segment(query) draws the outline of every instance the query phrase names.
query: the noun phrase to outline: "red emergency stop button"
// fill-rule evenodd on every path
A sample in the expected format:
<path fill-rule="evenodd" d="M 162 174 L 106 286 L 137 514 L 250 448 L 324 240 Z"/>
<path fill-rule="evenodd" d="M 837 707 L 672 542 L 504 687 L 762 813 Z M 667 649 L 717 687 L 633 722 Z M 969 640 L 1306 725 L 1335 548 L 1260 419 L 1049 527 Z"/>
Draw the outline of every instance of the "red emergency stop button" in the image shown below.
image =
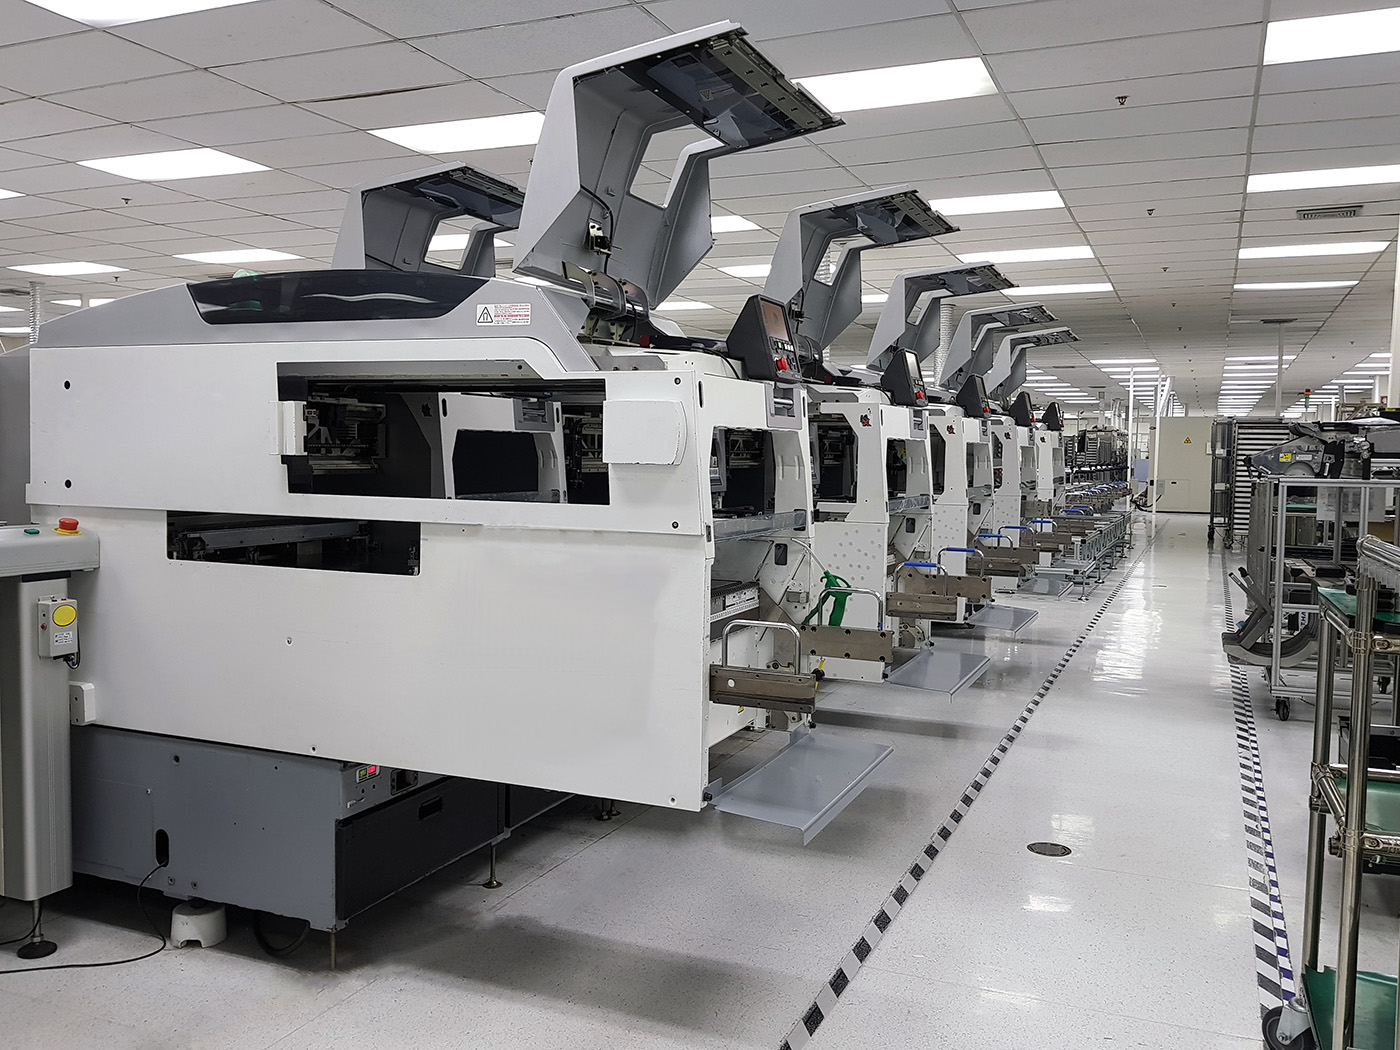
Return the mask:
<path fill-rule="evenodd" d="M 80 532 L 78 519 L 72 518 L 60 518 L 57 527 L 54 531 L 60 534 L 67 535 L 76 535 Z"/>
<path fill-rule="evenodd" d="M 778 371 L 785 371 L 789 369 L 789 365 L 787 359 L 784 357 L 779 357 L 776 362 L 776 367 Z"/>

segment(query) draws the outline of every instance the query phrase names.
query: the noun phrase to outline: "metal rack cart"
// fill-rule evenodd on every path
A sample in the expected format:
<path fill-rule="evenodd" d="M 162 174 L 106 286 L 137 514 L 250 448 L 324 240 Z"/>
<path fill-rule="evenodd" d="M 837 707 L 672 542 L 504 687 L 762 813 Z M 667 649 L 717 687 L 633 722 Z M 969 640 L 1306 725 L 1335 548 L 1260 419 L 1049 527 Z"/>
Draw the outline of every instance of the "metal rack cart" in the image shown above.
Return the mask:
<path fill-rule="evenodd" d="M 1368 535 L 1358 543 L 1356 594 L 1353 601 L 1344 591 L 1326 590 L 1319 596 L 1320 628 L 1304 908 L 1302 984 L 1292 1001 L 1265 1014 L 1263 1032 L 1266 1045 L 1274 1050 L 1304 1050 L 1316 1046 L 1340 1050 L 1378 1050 L 1397 1047 L 1396 977 L 1357 970 L 1362 875 L 1378 868 L 1393 870 L 1400 858 L 1400 771 L 1370 768 L 1372 667 L 1375 656 L 1400 651 L 1394 616 L 1377 620 L 1379 589 L 1400 590 L 1400 547 Z M 1318 966 L 1324 850 L 1341 856 L 1343 865 L 1336 969 Z M 1331 763 L 1331 718 L 1338 644 L 1351 652 L 1350 733 L 1346 763 Z M 1338 826 L 1335 836 L 1326 839 L 1328 813 Z"/>
<path fill-rule="evenodd" d="M 1212 489 L 1211 508 L 1208 523 L 1208 539 L 1213 542 L 1217 528 L 1222 531 L 1224 546 L 1229 549 L 1248 532 L 1250 523 L 1251 483 L 1250 461 L 1253 456 L 1288 440 L 1291 435 L 1288 421 L 1275 418 L 1236 417 L 1217 420 L 1212 429 Z"/>

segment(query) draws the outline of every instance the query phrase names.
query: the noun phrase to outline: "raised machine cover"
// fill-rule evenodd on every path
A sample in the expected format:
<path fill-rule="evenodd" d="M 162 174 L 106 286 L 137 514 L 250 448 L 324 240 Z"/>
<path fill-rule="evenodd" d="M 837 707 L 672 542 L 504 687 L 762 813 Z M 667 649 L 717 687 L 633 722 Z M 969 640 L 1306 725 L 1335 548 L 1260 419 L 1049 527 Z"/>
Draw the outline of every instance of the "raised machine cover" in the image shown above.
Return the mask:
<path fill-rule="evenodd" d="M 993 342 L 994 334 L 1004 335 L 1031 327 L 1055 323 L 1056 317 L 1038 302 L 969 310 L 960 318 L 951 341 L 949 352 L 938 381 L 946 390 L 957 391 L 969 376 L 986 376 L 994 364 L 997 346 Z"/>
<path fill-rule="evenodd" d="M 870 248 L 896 245 L 955 232 L 959 229 L 933 210 L 913 187 L 902 186 L 812 204 L 792 211 L 787 217 L 765 286 L 765 295 L 786 304 L 797 321 L 798 355 L 803 363 L 821 363 L 825 349 L 861 314 L 861 254 Z M 834 241 L 851 240 L 829 272 L 825 272 L 828 253 Z"/>
<path fill-rule="evenodd" d="M 883 369 L 897 350 L 912 350 L 920 362 L 927 360 L 938 349 L 939 339 L 938 311 L 934 306 L 937 300 L 1002 290 L 1015 286 L 994 265 L 986 264 L 946 269 L 909 271 L 896 277 L 878 319 L 867 357 L 868 366 L 878 370 Z M 916 309 L 926 295 L 932 299 L 916 318 Z"/>
<path fill-rule="evenodd" d="M 595 298 L 642 298 L 644 308 L 667 297 L 712 247 L 708 163 L 712 158 L 836 127 L 842 123 L 756 51 L 736 22 L 721 22 L 565 68 L 555 81 L 536 151 L 517 241 L 517 270 Z M 631 192 L 652 136 L 688 127 L 709 137 L 682 153 L 663 207 Z"/>
<path fill-rule="evenodd" d="M 985 377 L 986 383 L 993 398 L 1004 401 L 1017 392 L 1025 383 L 1027 371 L 1027 352 L 1031 348 L 1066 344 L 1079 341 L 1077 336 L 1067 325 L 1028 332 L 1018 332 L 1005 336 Z"/>

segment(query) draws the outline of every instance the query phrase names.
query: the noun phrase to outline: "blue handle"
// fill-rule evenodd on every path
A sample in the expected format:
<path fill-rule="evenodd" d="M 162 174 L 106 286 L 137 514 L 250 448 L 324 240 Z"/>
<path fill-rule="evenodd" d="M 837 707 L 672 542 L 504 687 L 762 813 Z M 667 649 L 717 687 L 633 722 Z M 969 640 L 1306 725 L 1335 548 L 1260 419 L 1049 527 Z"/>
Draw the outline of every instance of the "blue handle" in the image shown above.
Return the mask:
<path fill-rule="evenodd" d="M 1022 525 L 1007 525 L 1002 527 L 1003 531 L 1007 529 L 1026 531 L 1030 531 L 1028 526 Z"/>
<path fill-rule="evenodd" d="M 965 547 L 950 547 L 942 549 L 946 552 L 956 552 L 970 554 L 975 554 L 980 553 L 977 549 Z"/>
<path fill-rule="evenodd" d="M 979 532 L 976 538 L 1003 538 L 999 532 Z"/>
<path fill-rule="evenodd" d="M 1042 519 L 1031 519 L 1033 524 L 1054 524 L 1054 519 L 1040 518 Z"/>
<path fill-rule="evenodd" d="M 932 562 L 906 561 L 902 566 L 909 567 L 935 569 L 940 567 L 938 563 Z"/>

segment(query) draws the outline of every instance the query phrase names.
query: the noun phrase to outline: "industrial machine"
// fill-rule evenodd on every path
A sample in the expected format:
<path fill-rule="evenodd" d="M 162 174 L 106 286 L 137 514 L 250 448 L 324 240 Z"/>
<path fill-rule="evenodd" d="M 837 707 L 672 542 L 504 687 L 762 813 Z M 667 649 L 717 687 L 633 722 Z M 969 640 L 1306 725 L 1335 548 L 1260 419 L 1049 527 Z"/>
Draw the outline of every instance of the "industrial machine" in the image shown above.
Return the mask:
<path fill-rule="evenodd" d="M 649 315 L 709 249 L 709 159 L 818 132 L 840 123 L 758 54 L 735 23 L 720 23 L 574 65 L 558 75 L 525 194 L 466 168 L 435 169 L 362 190 L 351 202 L 333 270 L 237 278 L 158 290 L 45 324 L 27 359 L 32 432 L 27 500 L 37 521 L 78 518 L 103 537 L 102 570 L 67 587 L 88 620 L 79 687 L 90 724 L 75 734 L 75 868 L 136 883 L 163 866 L 162 890 L 301 918 L 332 931 L 378 898 L 460 854 L 498 840 L 561 792 L 763 817 L 814 835 L 853 799 L 891 747 L 806 727 L 819 680 L 788 624 L 770 612 L 788 596 L 813 516 L 808 399 L 796 365 L 797 338 L 782 302 L 753 296 L 726 341 L 688 339 Z M 789 744 L 766 764 L 725 785 L 710 776 L 708 747 L 775 712 Z M 651 138 L 683 128 L 703 139 L 683 152 L 663 205 L 630 191 Z M 481 224 L 456 268 L 426 260 L 437 224 L 467 215 Z M 495 279 L 487 262 L 493 231 L 517 224 L 517 268 L 543 284 Z"/>

